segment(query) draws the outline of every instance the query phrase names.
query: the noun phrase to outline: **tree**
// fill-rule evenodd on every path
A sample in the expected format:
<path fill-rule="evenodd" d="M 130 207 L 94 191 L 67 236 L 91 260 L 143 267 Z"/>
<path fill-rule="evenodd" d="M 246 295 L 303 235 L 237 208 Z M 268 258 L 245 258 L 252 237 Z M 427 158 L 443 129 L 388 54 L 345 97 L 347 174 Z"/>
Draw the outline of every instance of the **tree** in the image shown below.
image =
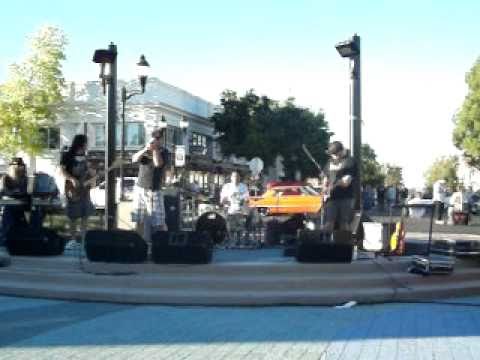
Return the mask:
<path fill-rule="evenodd" d="M 393 186 L 397 187 L 403 184 L 403 178 L 402 169 L 401 167 L 389 164 L 385 164 L 385 185 L 388 186 Z"/>
<path fill-rule="evenodd" d="M 450 156 L 448 157 L 441 157 L 435 160 L 433 164 L 427 170 L 424 175 L 427 188 L 432 188 L 434 182 L 441 179 L 445 180 L 448 188 L 452 191 L 457 188 L 458 182 L 457 172 L 458 166 L 458 158 L 455 156 Z"/>
<path fill-rule="evenodd" d="M 64 49 L 67 42 L 65 35 L 60 29 L 50 26 L 44 26 L 30 38 L 30 52 L 22 63 L 12 65 L 6 82 L 0 86 L 0 131 L 2 135 L 0 139 L 0 153 L 8 155 L 12 155 L 21 150 L 31 155 L 39 155 L 45 147 L 44 133 L 40 130 L 55 123 L 58 112 L 63 102 L 62 91 L 64 80 L 61 69 L 61 63 L 65 58 Z"/>
<path fill-rule="evenodd" d="M 301 144 L 306 144 L 314 157 L 323 165 L 327 159 L 325 152 L 331 135 L 323 113 L 314 114 L 307 109 L 296 106 L 293 99 L 288 99 L 283 105 L 265 96 L 257 96 L 252 89 L 242 97 L 238 97 L 234 91 L 225 90 L 220 101 L 223 109 L 212 116 L 216 131 L 220 134 L 219 141 L 222 151 L 226 155 L 233 154 L 250 158 L 257 156 L 263 159 L 265 166 L 271 166 L 278 155 L 282 155 L 287 177 L 293 177 L 294 172 L 299 169 L 304 176 L 316 176 L 320 173 L 303 152 Z"/>
<path fill-rule="evenodd" d="M 480 82 L 480 56 L 470 71 L 466 75 L 466 81 L 469 91 L 460 110 L 454 118 L 455 126 L 453 134 L 453 140 L 456 147 L 463 151 L 466 159 L 470 165 L 480 169 Z"/>
<path fill-rule="evenodd" d="M 385 175 L 382 171 L 382 167 L 376 158 L 377 156 L 374 150 L 367 144 L 362 144 L 361 151 L 362 162 L 361 167 L 361 181 L 363 185 L 369 185 L 373 187 L 379 186 L 384 184 L 385 179 Z"/>

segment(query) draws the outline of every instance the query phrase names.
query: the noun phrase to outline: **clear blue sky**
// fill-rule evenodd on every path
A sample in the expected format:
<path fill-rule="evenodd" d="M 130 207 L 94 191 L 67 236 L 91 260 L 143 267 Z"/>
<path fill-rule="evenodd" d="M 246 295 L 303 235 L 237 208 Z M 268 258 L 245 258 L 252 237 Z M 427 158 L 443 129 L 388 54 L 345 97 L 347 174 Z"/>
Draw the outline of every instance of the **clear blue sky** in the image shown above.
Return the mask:
<path fill-rule="evenodd" d="M 119 52 L 119 77 L 133 78 L 133 65 L 143 52 L 152 66 L 152 75 L 217 104 L 222 89 L 229 88 L 241 93 L 253 87 L 257 92 L 279 100 L 295 96 L 299 105 L 308 106 L 314 111 L 323 109 L 336 138 L 348 142 L 348 63 L 335 52 L 334 44 L 358 32 L 362 40 L 362 92 L 363 140 L 375 149 L 381 161 L 393 163 L 404 167 L 407 185 L 420 185 L 426 168 L 437 156 L 455 153 L 451 140 L 451 118 L 466 94 L 464 76 L 480 53 L 480 1 L 466 0 L 454 1 L 249 1 L 95 1 L 87 0 L 75 2 L 45 0 L 8 2 L 3 6 L 0 18 L 0 32 L 2 36 L 2 55 L 0 59 L 0 82 L 6 79 L 8 64 L 21 61 L 26 49 L 25 37 L 46 23 L 56 25 L 64 30 L 69 39 L 64 74 L 67 80 L 93 80 L 97 78 L 97 67 L 90 60 L 95 49 L 107 47 L 111 41 L 117 44 Z"/>

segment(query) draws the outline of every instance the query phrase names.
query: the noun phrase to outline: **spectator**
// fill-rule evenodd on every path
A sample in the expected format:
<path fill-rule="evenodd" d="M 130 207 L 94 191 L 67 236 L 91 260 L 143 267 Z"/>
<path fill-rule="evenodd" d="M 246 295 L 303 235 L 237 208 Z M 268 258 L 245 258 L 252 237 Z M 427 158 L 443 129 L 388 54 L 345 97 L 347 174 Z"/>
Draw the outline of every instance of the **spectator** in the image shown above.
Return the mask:
<path fill-rule="evenodd" d="M 433 195 L 432 199 L 435 207 L 435 218 L 437 224 L 444 224 L 444 213 L 446 197 L 446 181 L 442 179 L 436 181 L 433 185 Z"/>

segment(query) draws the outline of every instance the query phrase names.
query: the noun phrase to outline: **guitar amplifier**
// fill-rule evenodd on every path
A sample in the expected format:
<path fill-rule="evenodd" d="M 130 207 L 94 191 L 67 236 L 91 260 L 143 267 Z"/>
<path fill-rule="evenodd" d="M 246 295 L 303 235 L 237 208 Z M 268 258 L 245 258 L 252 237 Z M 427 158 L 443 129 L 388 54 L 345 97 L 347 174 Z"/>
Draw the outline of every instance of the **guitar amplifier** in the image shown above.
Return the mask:
<path fill-rule="evenodd" d="M 167 227 L 169 231 L 179 231 L 181 226 L 181 217 L 180 219 L 181 211 L 181 198 L 180 194 L 177 190 L 173 190 L 171 189 L 165 189 L 164 194 L 165 219 Z"/>

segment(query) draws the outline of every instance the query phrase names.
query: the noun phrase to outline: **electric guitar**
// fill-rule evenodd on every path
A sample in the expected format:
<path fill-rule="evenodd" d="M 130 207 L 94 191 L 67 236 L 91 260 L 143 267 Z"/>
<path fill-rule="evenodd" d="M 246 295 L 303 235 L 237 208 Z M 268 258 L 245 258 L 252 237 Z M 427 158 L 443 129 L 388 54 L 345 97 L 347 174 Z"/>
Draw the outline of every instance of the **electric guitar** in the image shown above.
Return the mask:
<path fill-rule="evenodd" d="M 93 176 L 80 181 L 76 187 L 71 180 L 65 180 L 64 193 L 67 199 L 74 202 L 78 201 L 81 199 L 89 196 L 91 188 L 95 187 L 98 179 L 104 175 L 104 171 Z M 114 169 L 120 167 L 122 163 L 124 163 L 127 161 L 120 159 L 116 159 L 111 166 L 107 169 L 107 173 Z"/>
<path fill-rule="evenodd" d="M 326 188 L 322 191 L 323 198 L 323 202 L 326 203 L 330 198 L 332 194 L 333 190 L 340 186 L 341 180 L 342 179 L 339 179 L 332 184 L 327 184 Z"/>

